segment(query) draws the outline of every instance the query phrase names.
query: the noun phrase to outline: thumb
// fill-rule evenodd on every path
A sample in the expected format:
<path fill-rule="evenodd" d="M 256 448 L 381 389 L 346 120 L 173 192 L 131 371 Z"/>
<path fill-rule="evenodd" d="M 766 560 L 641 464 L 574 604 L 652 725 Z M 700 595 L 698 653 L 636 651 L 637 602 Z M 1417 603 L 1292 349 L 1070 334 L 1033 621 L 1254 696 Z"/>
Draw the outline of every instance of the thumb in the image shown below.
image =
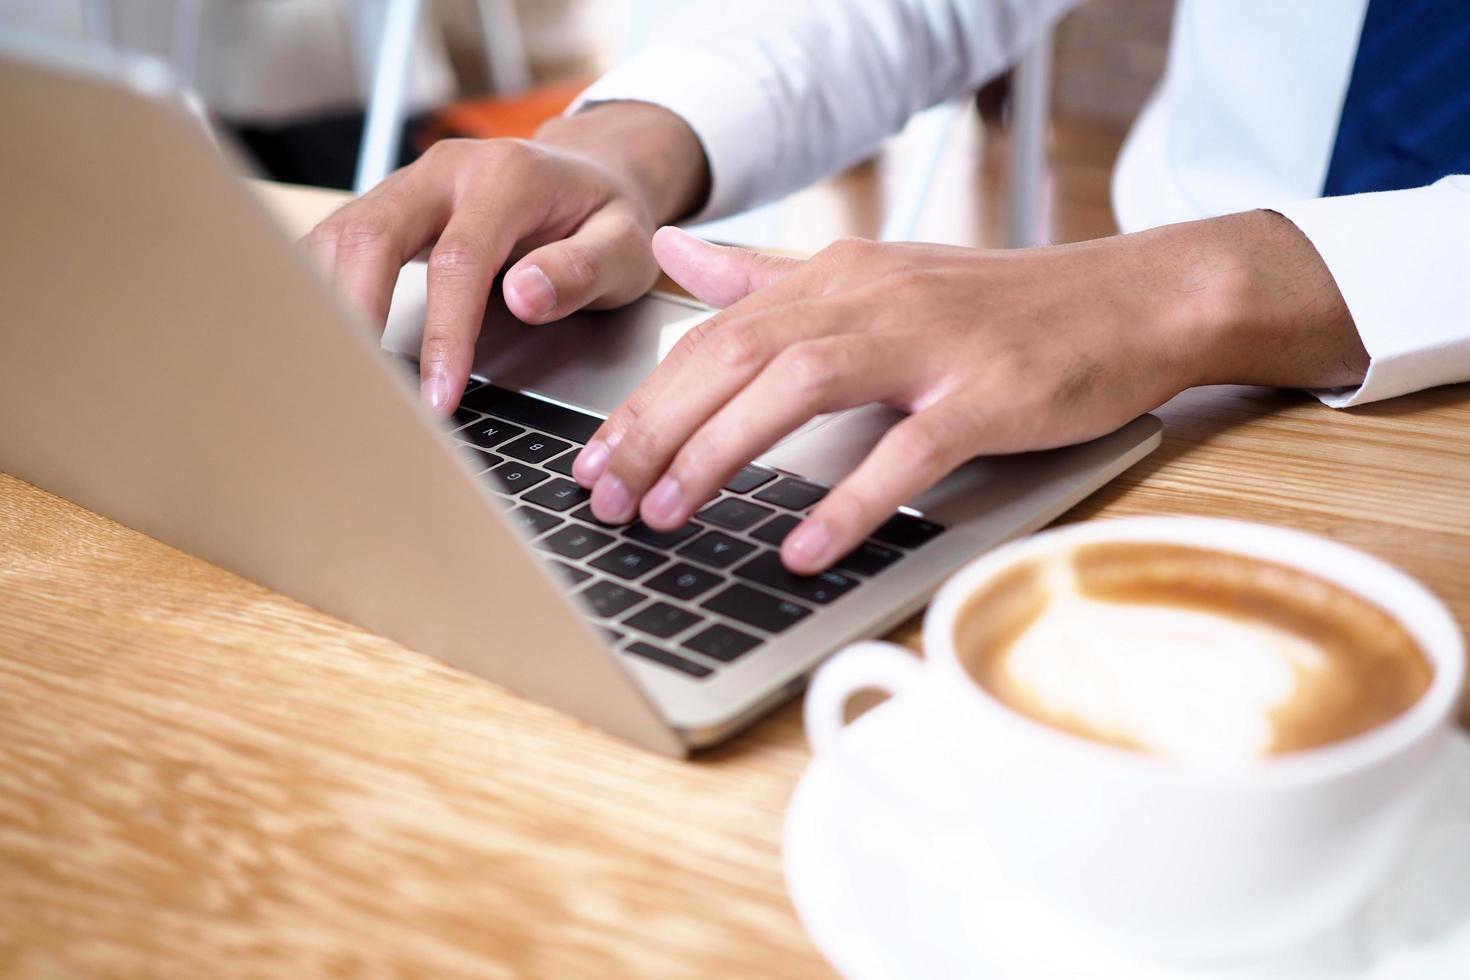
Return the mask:
<path fill-rule="evenodd" d="M 749 294 L 772 284 L 802 265 L 799 260 L 766 255 L 742 248 L 718 245 L 705 241 L 671 225 L 657 230 L 652 240 L 653 254 L 666 274 L 700 301 L 720 309 L 731 306 Z"/>

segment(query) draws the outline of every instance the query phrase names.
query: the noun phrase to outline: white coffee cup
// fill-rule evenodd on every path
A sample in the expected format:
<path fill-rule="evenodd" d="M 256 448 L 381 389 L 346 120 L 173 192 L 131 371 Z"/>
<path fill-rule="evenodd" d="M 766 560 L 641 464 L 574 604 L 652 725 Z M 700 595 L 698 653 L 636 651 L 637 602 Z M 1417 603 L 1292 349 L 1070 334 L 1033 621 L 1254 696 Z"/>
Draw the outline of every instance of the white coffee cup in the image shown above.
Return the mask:
<path fill-rule="evenodd" d="M 1406 575 L 1371 556 L 1321 538 L 1275 527 L 1197 518 L 1138 518 L 1084 523 L 1053 530 L 999 548 L 959 571 L 938 593 L 923 624 L 925 660 L 889 643 L 861 642 L 837 654 L 813 678 L 805 703 L 807 734 L 814 748 L 882 792 L 884 780 L 840 739 L 849 697 L 862 690 L 881 690 L 900 700 L 925 731 L 919 743 L 932 747 L 905 767 L 902 806 L 915 818 L 974 848 L 1016 888 L 1033 895 L 1075 925 L 1132 951 L 1168 957 L 1236 959 L 1274 950 L 1323 932 L 1361 906 L 1384 881 L 1409 838 L 1453 721 L 1465 670 L 1463 638 L 1442 602 Z M 967 600 L 1020 561 L 1098 541 L 1166 542 L 1236 553 L 1302 569 L 1370 599 L 1398 619 L 1433 663 L 1433 681 L 1418 701 L 1387 723 L 1349 739 L 1222 769 L 1206 769 L 1119 749 L 1047 726 L 1007 707 L 977 684 L 957 659 L 953 627 Z"/>

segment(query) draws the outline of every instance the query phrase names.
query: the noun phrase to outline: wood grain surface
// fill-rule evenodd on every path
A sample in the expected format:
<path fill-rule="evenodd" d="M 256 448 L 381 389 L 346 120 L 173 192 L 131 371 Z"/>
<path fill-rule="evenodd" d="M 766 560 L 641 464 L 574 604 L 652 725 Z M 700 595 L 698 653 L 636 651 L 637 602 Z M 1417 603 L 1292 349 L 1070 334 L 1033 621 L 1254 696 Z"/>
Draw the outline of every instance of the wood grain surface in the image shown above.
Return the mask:
<path fill-rule="evenodd" d="M 807 758 L 795 705 L 692 763 L 657 758 L 212 567 L 12 478 L 0 475 L 0 975 L 32 977 L 554 976 L 830 976 L 800 927 L 785 895 L 778 859 L 783 809 Z M 1445 597 L 1464 626 L 1470 615 L 1470 389 L 1459 385 L 1342 413 L 1300 394 L 1221 387 L 1190 392 L 1166 406 L 1163 449 L 1068 515 L 1069 520 L 1130 514 L 1209 514 L 1289 525 L 1362 547 L 1406 568 Z M 300 231 L 341 199 L 329 194 L 266 187 L 267 198 Z M 895 635 L 912 643 L 914 622 Z"/>

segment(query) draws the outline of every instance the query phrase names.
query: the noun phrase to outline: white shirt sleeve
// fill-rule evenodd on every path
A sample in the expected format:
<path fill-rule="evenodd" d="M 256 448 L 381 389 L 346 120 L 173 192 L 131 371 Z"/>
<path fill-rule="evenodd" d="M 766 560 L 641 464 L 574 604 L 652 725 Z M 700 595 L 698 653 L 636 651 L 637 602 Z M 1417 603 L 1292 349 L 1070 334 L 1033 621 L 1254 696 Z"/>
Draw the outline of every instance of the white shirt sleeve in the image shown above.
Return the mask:
<path fill-rule="evenodd" d="M 771 200 L 862 159 L 915 112 L 975 88 L 1013 63 L 1045 26 L 1081 0 L 699 0 L 674 13 L 645 48 L 586 90 L 568 112 L 599 102 L 629 100 L 660 104 L 682 117 L 700 138 L 712 172 L 711 195 L 698 220 L 722 216 Z"/>
<path fill-rule="evenodd" d="M 1389 398 L 1438 385 L 1470 380 L 1470 175 L 1456 175 L 1422 188 L 1317 199 L 1277 208 L 1312 241 L 1334 278 L 1371 360 L 1369 368 L 1360 386 L 1312 392 L 1330 407 L 1346 407 Z"/>

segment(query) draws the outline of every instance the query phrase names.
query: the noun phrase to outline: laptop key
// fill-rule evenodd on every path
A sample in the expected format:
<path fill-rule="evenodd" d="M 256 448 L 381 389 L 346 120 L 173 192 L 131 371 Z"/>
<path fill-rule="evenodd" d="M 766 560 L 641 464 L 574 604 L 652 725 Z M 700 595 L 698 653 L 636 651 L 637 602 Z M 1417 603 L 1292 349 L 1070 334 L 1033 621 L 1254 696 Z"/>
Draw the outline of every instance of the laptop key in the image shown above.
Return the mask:
<path fill-rule="evenodd" d="M 563 523 L 563 519 L 535 508 L 520 505 L 510 512 L 509 517 L 528 537 L 535 537 Z"/>
<path fill-rule="evenodd" d="M 803 619 L 811 613 L 810 609 L 792 601 L 779 598 L 742 584 L 735 584 L 703 603 L 703 607 L 771 633 L 779 633 Z"/>
<path fill-rule="evenodd" d="M 625 638 L 626 634 L 605 626 L 597 626 L 599 632 L 611 645 L 620 642 Z"/>
<path fill-rule="evenodd" d="M 493 418 L 482 418 L 458 430 L 453 434 L 458 438 L 463 439 L 483 448 L 493 448 L 521 434 L 525 431 L 522 427 L 513 425 Z"/>
<path fill-rule="evenodd" d="M 535 468 L 513 460 L 504 463 L 491 471 L 492 478 L 502 489 L 504 493 L 514 495 L 549 478 L 549 474 Z"/>
<path fill-rule="evenodd" d="M 587 501 L 590 494 L 573 481 L 558 478 L 549 483 L 544 484 L 525 494 L 522 499 L 561 513 Z"/>
<path fill-rule="evenodd" d="M 467 407 L 561 437 L 579 443 L 588 441 L 604 421 L 593 415 L 568 408 L 519 392 L 486 384 L 465 397 L 464 403 Z"/>
<path fill-rule="evenodd" d="M 563 576 L 568 585 L 577 585 L 591 577 L 590 573 L 582 569 L 577 568 L 559 561 L 550 562 L 554 569 Z"/>
<path fill-rule="evenodd" d="M 723 581 L 722 577 L 687 564 L 679 563 L 657 574 L 644 583 L 649 588 L 681 600 L 690 600 L 710 590 Z"/>
<path fill-rule="evenodd" d="M 457 428 L 477 421 L 481 418 L 480 414 L 466 408 L 460 407 L 453 414 L 453 427 Z"/>
<path fill-rule="evenodd" d="M 903 557 L 903 553 L 872 541 L 864 541 L 855 549 L 836 563 L 836 567 L 843 571 L 866 576 L 876 575 Z"/>
<path fill-rule="evenodd" d="M 826 488 L 809 482 L 792 478 L 783 479 L 753 495 L 753 499 L 772 504 L 790 510 L 803 511 L 823 498 L 828 492 Z"/>
<path fill-rule="evenodd" d="M 499 451 L 506 455 L 531 463 L 539 463 L 561 453 L 570 447 L 566 442 L 536 433 L 530 433 L 499 447 Z"/>
<path fill-rule="evenodd" d="M 701 510 L 697 515 L 700 520 L 734 531 L 742 531 L 775 512 L 772 509 L 737 498 L 724 498 Z"/>
<path fill-rule="evenodd" d="M 764 551 L 737 568 L 734 575 L 814 603 L 825 605 L 837 599 L 858 584 L 858 580 L 839 572 L 829 570 L 813 576 L 798 576 L 788 571 L 782 564 L 778 552 Z"/>
<path fill-rule="evenodd" d="M 576 519 L 602 527 L 616 527 L 620 525 L 607 524 L 598 519 L 593 513 L 590 505 L 586 505 L 573 512 L 570 516 Z"/>
<path fill-rule="evenodd" d="M 742 559 L 755 550 L 754 545 L 718 531 L 710 531 L 679 550 L 677 554 L 716 568 L 724 568 Z"/>
<path fill-rule="evenodd" d="M 564 476 L 571 477 L 573 464 L 580 452 L 580 448 L 571 452 L 566 453 L 544 464 L 547 469 Z"/>
<path fill-rule="evenodd" d="M 630 644 L 624 648 L 624 652 L 644 658 L 682 672 L 696 678 L 704 678 L 713 673 L 711 669 L 647 643 L 639 641 Z"/>
<path fill-rule="evenodd" d="M 753 538 L 778 546 L 780 545 L 789 532 L 801 522 L 801 518 L 791 514 L 779 514 L 750 533 Z"/>
<path fill-rule="evenodd" d="M 537 546 L 553 552 L 567 558 L 580 559 L 597 551 L 613 541 L 612 537 L 601 532 L 577 525 L 570 525 L 554 532 L 539 540 Z"/>
<path fill-rule="evenodd" d="M 593 567 L 613 575 L 630 580 L 637 578 L 654 568 L 668 561 L 667 557 L 633 544 L 623 543 L 609 550 L 592 563 Z"/>
<path fill-rule="evenodd" d="M 714 624 L 686 639 L 680 646 L 719 661 L 727 663 L 733 661 L 760 644 L 763 640 L 722 624 Z"/>
<path fill-rule="evenodd" d="M 482 473 L 486 470 L 503 462 L 502 458 L 491 453 L 485 452 L 467 445 L 460 445 L 458 448 L 460 457 L 477 473 Z"/>
<path fill-rule="evenodd" d="M 599 579 L 578 594 L 599 618 L 614 618 L 647 598 L 645 594 L 623 585 L 613 582 Z"/>
<path fill-rule="evenodd" d="M 873 532 L 872 537 L 884 543 L 907 549 L 920 547 L 944 532 L 945 528 L 939 524 L 908 514 L 900 512 L 895 514 Z"/>
<path fill-rule="evenodd" d="M 655 602 L 621 621 L 623 625 L 662 639 L 670 638 L 685 631 L 703 621 L 703 617 L 696 614 L 664 602 Z"/>
<path fill-rule="evenodd" d="M 687 523 L 671 531 L 657 531 L 649 527 L 640 520 L 625 529 L 623 533 L 628 538 L 656 548 L 670 549 L 698 533 L 701 529 L 697 524 Z"/>
<path fill-rule="evenodd" d="M 743 494 L 755 489 L 775 478 L 777 474 L 774 470 L 754 464 L 749 464 L 741 468 L 725 485 L 724 489 L 732 493 Z"/>

